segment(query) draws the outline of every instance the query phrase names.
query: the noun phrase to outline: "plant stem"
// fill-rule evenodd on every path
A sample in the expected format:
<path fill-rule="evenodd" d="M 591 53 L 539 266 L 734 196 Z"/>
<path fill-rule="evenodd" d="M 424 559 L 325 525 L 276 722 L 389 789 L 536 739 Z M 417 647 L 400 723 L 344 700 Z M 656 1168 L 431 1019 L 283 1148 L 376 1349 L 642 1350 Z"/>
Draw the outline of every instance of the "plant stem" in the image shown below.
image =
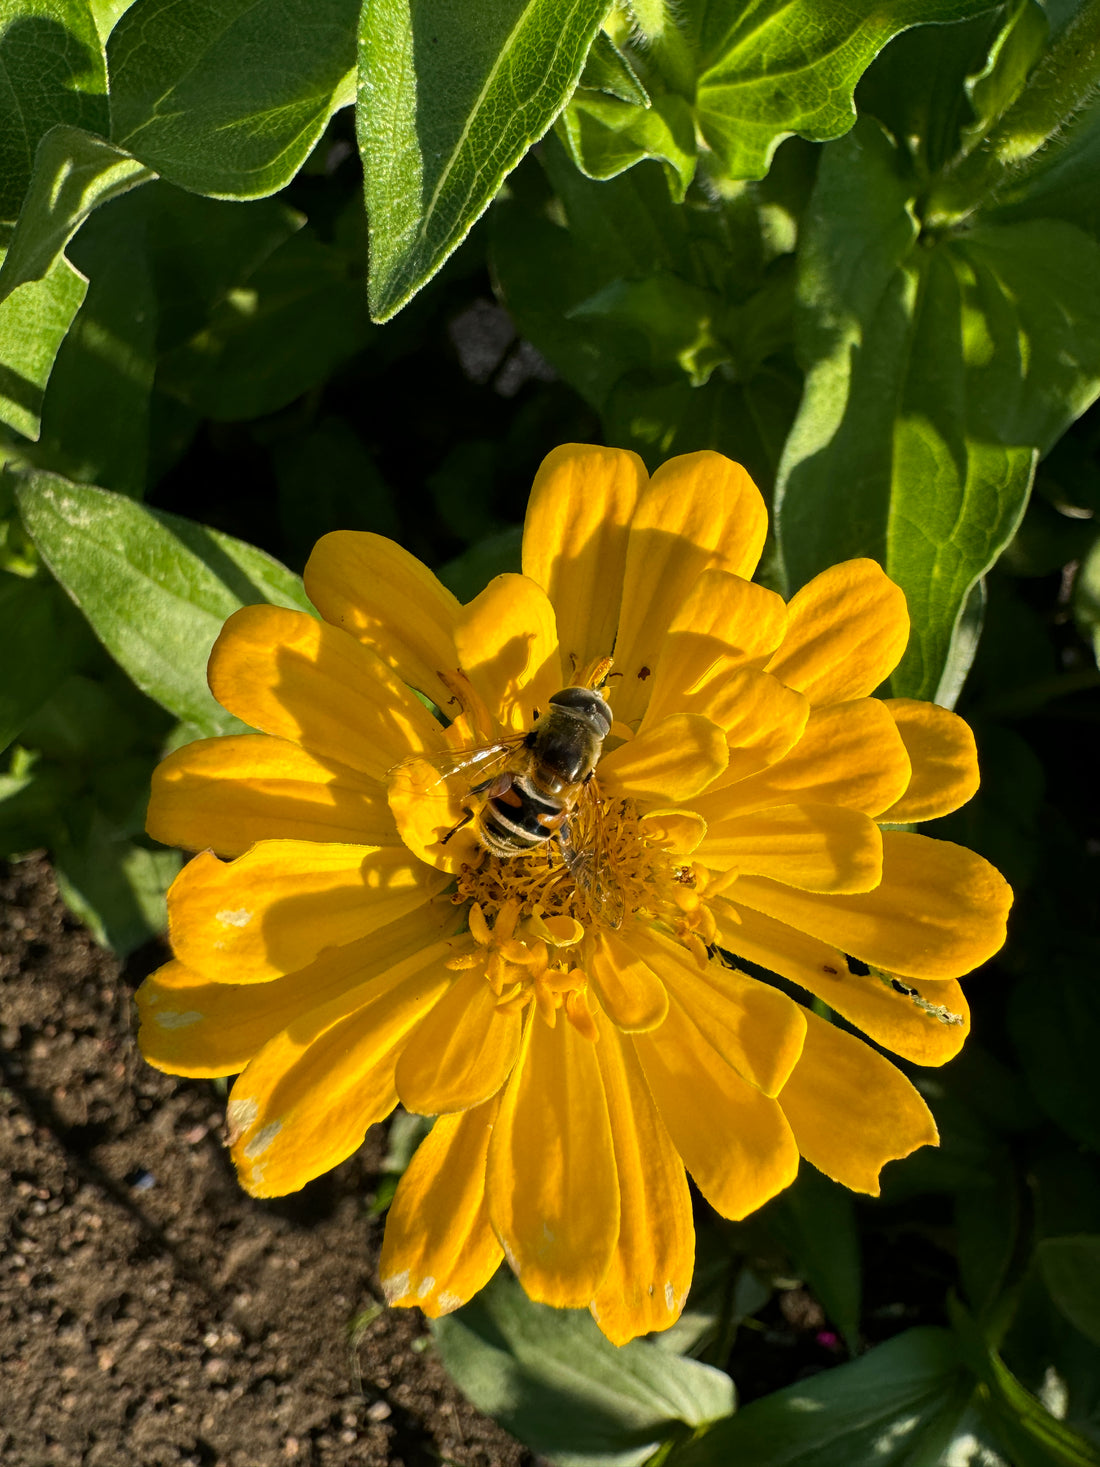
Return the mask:
<path fill-rule="evenodd" d="M 932 188 L 924 214 L 926 224 L 940 227 L 957 224 L 985 205 L 1008 183 L 1018 184 L 1036 165 L 1042 153 L 1100 86 L 1100 0 L 1086 0 L 1028 79 L 1020 94 L 977 147 L 957 161 Z"/>
<path fill-rule="evenodd" d="M 691 48 L 678 26 L 668 0 L 628 0 L 628 9 L 646 41 L 648 49 L 667 87 L 691 102 L 695 101 L 696 67 Z"/>

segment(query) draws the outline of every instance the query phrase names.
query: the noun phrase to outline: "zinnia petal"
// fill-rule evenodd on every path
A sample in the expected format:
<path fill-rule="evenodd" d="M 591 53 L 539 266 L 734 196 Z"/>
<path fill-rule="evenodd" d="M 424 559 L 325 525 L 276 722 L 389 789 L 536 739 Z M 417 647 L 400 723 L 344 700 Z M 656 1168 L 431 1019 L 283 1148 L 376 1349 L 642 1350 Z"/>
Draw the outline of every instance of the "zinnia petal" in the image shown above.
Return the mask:
<path fill-rule="evenodd" d="M 641 717 L 648 700 L 646 681 L 656 664 L 666 632 L 699 576 L 712 566 L 748 579 L 754 571 L 766 537 L 767 515 L 760 493 L 745 470 L 717 453 L 704 451 L 675 458 L 663 464 L 640 495 L 630 531 L 615 657 L 617 669 L 623 676 L 615 692 L 615 715 L 628 723 Z"/>
<path fill-rule="evenodd" d="M 813 705 L 845 701 L 868 695 L 895 669 L 907 645 L 910 625 L 904 594 L 873 560 L 856 559 L 826 569 L 803 587 L 788 604 L 789 625 L 785 639 L 766 669 L 789 685 L 805 693 Z"/>
<path fill-rule="evenodd" d="M 589 975 L 596 988 L 604 1011 L 616 1027 L 626 1033 L 650 1030 L 660 1025 L 667 1014 L 668 996 L 664 985 L 657 973 L 643 961 L 627 940 L 615 932 L 597 930 L 593 935 Z"/>
<path fill-rule="evenodd" d="M 716 792 L 708 792 L 697 805 L 710 824 L 737 812 L 743 813 L 804 800 L 835 804 L 876 817 L 905 791 L 912 772 L 905 746 L 885 703 L 867 698 L 813 709 L 797 744 L 780 761 Z"/>
<path fill-rule="evenodd" d="M 266 1042 L 302 1015 L 319 1008 L 373 979 L 379 987 L 399 979 L 410 963 L 419 967 L 424 951 L 457 926 L 460 915 L 445 899 L 345 947 L 326 950 L 314 963 L 292 974 L 269 981 L 260 993 L 251 985 L 214 982 L 174 960 L 143 981 L 135 996 L 140 1020 L 139 1041 L 144 1058 L 159 1070 L 195 1077 L 219 1077 L 240 1073 Z"/>
<path fill-rule="evenodd" d="M 708 829 L 695 854 L 700 862 L 715 869 L 771 878 L 802 890 L 830 894 L 868 892 L 880 883 L 882 868 L 882 836 L 874 822 L 864 815 L 835 805 L 803 803 L 786 805 L 716 822 L 708 821 Z"/>
<path fill-rule="evenodd" d="M 888 808 L 883 808 L 879 818 L 890 823 L 905 824 L 938 818 L 955 810 L 972 798 L 979 786 L 979 768 L 974 735 L 965 721 L 950 711 L 934 704 L 908 699 L 890 699 L 883 704 L 895 721 L 911 761 L 913 773 L 908 789 Z"/>
<path fill-rule="evenodd" d="M 744 1079 L 770 1097 L 778 1095 L 789 1078 L 801 1052 L 806 1027 L 802 1007 L 777 989 L 710 961 L 702 968 L 684 949 L 655 930 L 637 942 L 663 976 L 687 1016 L 714 1049 Z"/>
<path fill-rule="evenodd" d="M 440 669 L 451 673 L 459 665 L 453 634 L 461 608 L 457 600 L 421 562 L 394 541 L 369 532 L 336 531 L 322 537 L 311 554 L 303 575 L 306 592 L 323 617 L 374 650 L 405 681 L 441 706 L 450 694 L 436 676 Z"/>
<path fill-rule="evenodd" d="M 227 1110 L 233 1159 L 243 1186 L 254 1196 L 282 1196 L 344 1161 L 362 1143 L 367 1127 L 386 1116 L 398 1101 L 393 1077 L 396 1059 L 406 1035 L 447 986 L 451 976 L 437 952 L 426 951 L 423 966 L 394 984 L 370 985 L 370 995 L 357 1010 L 332 1022 L 339 1001 L 309 1013 L 268 1042 L 242 1073 L 232 1089 Z"/>
<path fill-rule="evenodd" d="M 788 624 L 787 605 L 778 594 L 743 577 L 718 568 L 710 568 L 700 575 L 671 621 L 668 638 L 673 641 L 679 634 L 693 634 L 722 642 L 733 660 L 761 667 L 782 643 Z"/>
<path fill-rule="evenodd" d="M 434 1319 L 463 1305 L 487 1283 L 503 1259 L 503 1251 L 490 1225 L 485 1193 L 486 1161 L 498 1105 L 496 1099 L 465 1112 L 440 1117 L 418 1149 L 398 1185 L 387 1219 L 378 1274 L 389 1305 L 417 1306 Z"/>
<path fill-rule="evenodd" d="M 476 1107 L 498 1093 L 512 1069 L 519 1053 L 522 1023 L 520 1014 L 500 1011 L 498 999 L 479 969 L 471 969 L 461 975 L 416 1029 L 397 1064 L 396 1079 L 398 1095 L 406 1109 L 426 1116 Z"/>
<path fill-rule="evenodd" d="M 319 758 L 330 758 L 381 780 L 405 756 L 442 746 L 439 725 L 421 702 L 374 653 L 343 631 L 297 611 L 268 605 L 242 608 L 229 618 L 211 653 L 207 674 L 212 692 L 222 705 L 252 726 L 302 745 Z"/>
<path fill-rule="evenodd" d="M 554 609 L 547 595 L 536 582 L 522 575 L 508 574 L 496 576 L 480 594 L 463 609 L 455 634 L 461 668 L 488 706 L 501 710 L 510 728 L 518 732 L 530 729 L 538 712 L 545 712 L 551 696 L 563 687 Z"/>
<path fill-rule="evenodd" d="M 890 977 L 872 973 L 861 975 L 851 972 L 844 955 L 835 948 L 758 912 L 739 906 L 736 920 L 724 917 L 728 906 L 719 901 L 714 908 L 722 944 L 729 952 L 791 980 L 819 998 L 881 1046 L 916 1064 L 940 1066 L 958 1054 L 969 1031 L 969 1010 L 959 983 L 950 979 L 907 979 L 905 986 L 914 990 L 921 1002 L 896 988 Z"/>
<path fill-rule="evenodd" d="M 888 1061 L 864 1043 L 808 1011 L 806 1040 L 801 1058 L 780 1099 L 802 1154 L 821 1172 L 853 1190 L 879 1196 L 879 1173 L 887 1161 L 904 1157 L 921 1146 L 938 1143 L 938 1134 L 933 1117 L 915 1087 Z"/>
<path fill-rule="evenodd" d="M 863 894 L 822 897 L 758 877 L 741 877 L 736 886 L 736 905 L 749 907 L 797 928 L 874 967 L 907 977 L 953 978 L 972 970 L 1003 946 L 1012 892 L 1000 874 L 979 855 L 951 843 L 903 832 L 885 831 L 883 835 L 883 878 L 877 889 Z"/>
<path fill-rule="evenodd" d="M 713 679 L 683 700 L 685 707 L 703 714 L 724 730 L 729 748 L 729 760 L 726 770 L 712 782 L 711 790 L 722 789 L 751 775 L 784 758 L 797 744 L 803 735 L 811 709 L 804 695 L 791 689 L 768 673 L 745 667 L 725 677 Z"/>
<path fill-rule="evenodd" d="M 526 1024 L 524 1052 L 505 1091 L 489 1152 L 488 1181 L 490 1215 L 511 1266 L 531 1299 L 560 1307 L 586 1307 L 606 1273 L 619 1231 L 619 1189 L 608 1109 L 594 1047 L 562 1016 L 552 1030 L 534 1013 Z"/>
<path fill-rule="evenodd" d="M 619 1346 L 642 1334 L 669 1327 L 679 1316 L 690 1285 L 694 1260 L 694 1234 L 691 1202 L 684 1167 L 653 1104 L 635 1054 L 602 1015 L 597 1018 L 601 1038 L 595 1046 L 610 1115 L 621 1198 L 619 1234 L 610 1264 L 589 1308 L 604 1334 Z"/>
<path fill-rule="evenodd" d="M 724 732 L 706 719 L 694 714 L 673 714 L 608 754 L 599 765 L 600 784 L 607 793 L 651 802 L 675 802 L 690 799 L 708 786 L 725 768 L 728 761 L 728 749 Z"/>
<path fill-rule="evenodd" d="M 168 892 L 169 931 L 174 952 L 186 965 L 210 979 L 230 983 L 256 983 L 289 974 L 311 962 L 325 948 L 349 943 L 401 918 L 432 899 L 447 882 L 447 875 L 412 860 L 403 846 L 382 848 L 294 841 L 264 841 L 228 865 L 207 852 L 196 857 L 181 871 Z"/>
<path fill-rule="evenodd" d="M 557 631 L 565 663 L 580 669 L 609 653 L 614 641 L 625 567 L 628 528 L 639 493 L 649 479 L 640 456 L 625 450 L 570 444 L 555 448 L 542 462 L 535 479 L 525 518 L 522 571 L 546 591 L 557 612 Z"/>
<path fill-rule="evenodd" d="M 146 829 L 156 841 L 194 851 L 210 849 L 220 856 L 236 857 L 263 838 L 370 844 L 396 844 L 399 839 L 382 783 L 333 760 L 321 760 L 291 742 L 262 733 L 198 740 L 171 753 L 154 769 Z"/>
<path fill-rule="evenodd" d="M 793 1182 L 798 1166 L 798 1149 L 779 1103 L 749 1084 L 724 1060 L 672 996 L 667 1020 L 656 1033 L 635 1035 L 632 1041 L 644 1072 L 647 1084 L 674 1145 L 704 1196 L 721 1215 L 736 1220 L 746 1216 Z"/>

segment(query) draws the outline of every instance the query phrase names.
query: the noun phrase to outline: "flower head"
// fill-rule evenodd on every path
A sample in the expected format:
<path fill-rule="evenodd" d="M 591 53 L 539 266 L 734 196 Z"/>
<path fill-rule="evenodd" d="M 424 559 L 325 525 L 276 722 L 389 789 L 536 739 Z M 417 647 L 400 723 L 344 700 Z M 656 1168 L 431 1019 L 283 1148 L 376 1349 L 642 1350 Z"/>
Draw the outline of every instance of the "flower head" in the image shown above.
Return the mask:
<path fill-rule="evenodd" d="M 466 607 L 399 546 L 370 533 L 333 533 L 318 543 L 305 577 L 320 618 L 266 605 L 233 615 L 211 654 L 209 682 L 220 702 L 259 732 L 190 744 L 167 758 L 156 774 L 148 828 L 160 840 L 199 851 L 168 894 L 173 960 L 140 990 L 142 1050 L 155 1066 L 188 1075 L 238 1075 L 228 1104 L 233 1156 L 244 1187 L 258 1196 L 285 1194 L 342 1161 L 396 1104 L 438 1118 L 400 1184 L 387 1223 L 381 1274 L 389 1300 L 441 1314 L 468 1300 L 506 1257 L 533 1299 L 590 1310 L 617 1343 L 676 1320 L 691 1280 L 694 1240 L 685 1168 L 721 1215 L 741 1219 L 792 1182 L 801 1156 L 842 1184 L 874 1195 L 883 1164 L 937 1138 L 920 1094 L 882 1055 L 808 1005 L 815 998 L 881 1046 L 915 1063 L 939 1065 L 959 1051 L 968 1027 L 959 978 L 1001 947 L 1011 892 L 995 870 L 968 850 L 901 829 L 957 808 L 978 786 L 973 736 L 959 717 L 934 705 L 871 696 L 898 663 L 909 633 L 904 596 L 873 561 L 849 561 L 817 576 L 789 602 L 751 581 L 766 535 L 766 508 L 745 471 L 710 451 L 670 460 L 650 480 L 635 454 L 571 445 L 550 454 L 537 476 L 524 530 L 523 574 L 499 576 Z M 807 1003 L 754 975 L 778 973 Z"/>

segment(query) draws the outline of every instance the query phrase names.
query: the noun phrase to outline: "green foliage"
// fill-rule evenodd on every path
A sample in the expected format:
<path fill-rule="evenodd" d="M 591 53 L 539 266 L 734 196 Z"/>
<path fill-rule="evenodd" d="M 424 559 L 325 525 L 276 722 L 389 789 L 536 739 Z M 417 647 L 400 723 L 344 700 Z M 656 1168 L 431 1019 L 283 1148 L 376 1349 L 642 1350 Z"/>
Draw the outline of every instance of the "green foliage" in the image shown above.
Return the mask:
<path fill-rule="evenodd" d="M 299 579 L 257 548 L 189 521 L 144 508 L 127 498 L 41 473 L 28 476 L 16 489 L 22 519 L 46 565 L 85 616 L 101 642 L 142 691 L 202 735 L 239 731 L 242 725 L 217 705 L 205 685 L 204 672 L 210 649 L 226 618 L 241 606 L 263 601 L 309 610 Z"/>
<path fill-rule="evenodd" d="M 679 1422 L 696 1430 L 730 1414 L 735 1404 L 732 1383 L 724 1373 L 639 1340 L 618 1349 L 602 1335 L 586 1311 L 557 1310 L 531 1303 L 513 1278 L 502 1273 L 475 1301 L 435 1326 L 436 1341 L 447 1368 L 474 1403 L 497 1418 L 536 1451 L 564 1467 L 586 1467 L 596 1461 L 609 1467 L 639 1467 Z"/>
<path fill-rule="evenodd" d="M 16 220 L 34 167 L 35 151 L 40 140 L 58 123 L 105 133 L 108 125 L 107 80 L 103 49 L 91 7 L 83 0 L 4 0 L 0 7 L 0 68 L 5 81 L 0 100 L 0 220 Z"/>
<path fill-rule="evenodd" d="M 360 72 L 357 129 L 364 160 L 366 199 L 371 225 L 371 308 L 377 321 L 390 318 L 439 267 L 491 201 L 507 173 L 550 126 L 574 89 L 609 0 L 576 0 L 566 9 L 554 0 L 488 0 L 478 6 L 475 25 L 466 9 L 438 0 L 380 0 L 364 7 L 360 27 Z"/>
<path fill-rule="evenodd" d="M 247 199 L 273 193 L 294 177 L 317 142 L 333 112 L 351 101 L 354 84 L 354 32 L 359 0 L 223 0 L 206 4 L 190 0 L 136 0 L 114 26 L 107 47 L 113 140 L 173 184 L 217 197 Z"/>
<path fill-rule="evenodd" d="M 914 635 L 892 691 L 959 705 L 979 738 L 983 790 L 928 833 L 975 847 L 1006 872 L 1017 891 L 1009 950 L 969 987 L 978 1038 L 944 1071 L 914 1073 L 943 1141 L 886 1170 L 882 1199 L 855 1199 L 806 1166 L 791 1191 L 740 1225 L 699 1212 L 696 1282 L 680 1323 L 663 1337 L 615 1351 L 584 1314 L 536 1308 L 507 1280 L 436 1329 L 442 1359 L 471 1397 L 537 1453 L 561 1463 L 891 1464 L 1096 1464 L 1100 1429 L 1097 920 L 1095 738 L 1100 702 L 1100 0 L 902 0 L 876 7 L 843 0 L 491 0 L 231 0 L 0 0 L 0 251 L 0 856 L 49 848 L 66 898 L 99 940 L 127 953 L 164 928 L 165 893 L 180 860 L 143 834 L 151 769 L 167 748 L 239 727 L 206 689 L 206 655 L 226 616 L 251 601 L 308 609 L 296 572 L 324 532 L 353 527 L 398 538 L 465 600 L 519 561 L 519 523 L 534 467 L 557 442 L 599 440 L 637 450 L 651 467 L 675 453 L 714 448 L 747 465 L 774 509 L 761 579 L 787 593 L 844 557 L 873 555 L 906 590 Z M 382 1210 L 409 1153 L 396 1141 L 374 1209 Z"/>

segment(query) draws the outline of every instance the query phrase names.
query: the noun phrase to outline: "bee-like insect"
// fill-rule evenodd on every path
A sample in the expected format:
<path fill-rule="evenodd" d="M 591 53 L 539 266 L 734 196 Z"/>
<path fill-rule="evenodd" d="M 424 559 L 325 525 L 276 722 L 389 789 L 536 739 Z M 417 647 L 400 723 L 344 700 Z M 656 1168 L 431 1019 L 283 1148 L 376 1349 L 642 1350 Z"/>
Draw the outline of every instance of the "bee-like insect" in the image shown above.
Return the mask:
<path fill-rule="evenodd" d="M 594 775 L 614 715 L 605 699 L 591 687 L 569 686 L 552 695 L 546 712 L 529 731 L 439 757 L 422 756 L 445 781 L 462 775 L 477 782 L 466 784 L 464 818 L 441 839 L 444 844 L 460 829 L 471 826 L 479 844 L 491 855 L 504 860 L 526 855 L 554 842 L 576 887 L 613 927 L 622 921 L 621 899 L 605 861 L 604 813 Z"/>

